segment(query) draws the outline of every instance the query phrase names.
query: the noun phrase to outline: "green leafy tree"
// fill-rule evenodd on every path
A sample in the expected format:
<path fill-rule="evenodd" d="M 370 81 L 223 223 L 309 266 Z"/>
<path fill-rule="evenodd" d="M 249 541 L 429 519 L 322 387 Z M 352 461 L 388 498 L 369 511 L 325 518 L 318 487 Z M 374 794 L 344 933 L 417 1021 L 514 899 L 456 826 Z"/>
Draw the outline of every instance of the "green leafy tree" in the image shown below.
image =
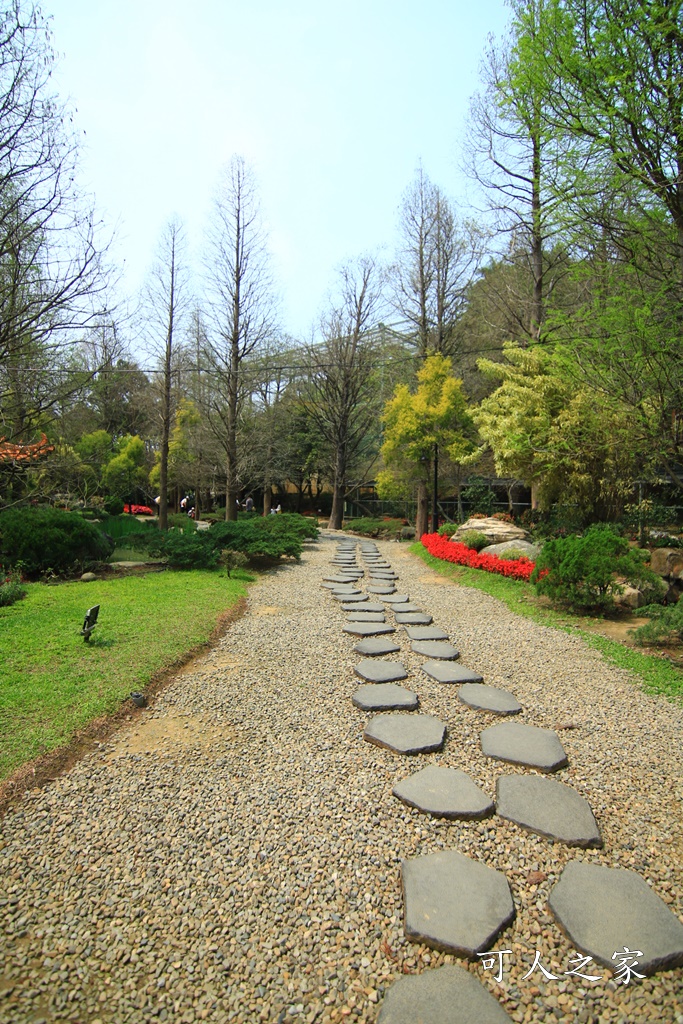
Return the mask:
<path fill-rule="evenodd" d="M 109 493 L 128 501 L 133 500 L 136 491 L 146 486 L 148 482 L 148 472 L 146 468 L 146 452 L 144 442 L 139 436 L 126 436 L 119 442 L 117 454 L 113 456 L 104 469 L 103 476 L 103 483 Z"/>
<path fill-rule="evenodd" d="M 467 407 L 467 400 L 462 388 L 462 381 L 454 376 L 450 359 L 439 354 L 427 357 L 417 375 L 418 385 L 413 393 L 406 384 L 400 384 L 387 404 L 382 417 L 385 429 L 381 454 L 385 467 L 377 476 L 377 492 L 383 499 L 404 496 L 407 490 L 417 491 L 418 505 L 416 532 L 419 537 L 427 531 L 427 491 L 432 479 L 434 459 L 438 457 L 442 480 L 447 477 L 449 470 L 469 457 L 474 451 L 472 422 Z"/>

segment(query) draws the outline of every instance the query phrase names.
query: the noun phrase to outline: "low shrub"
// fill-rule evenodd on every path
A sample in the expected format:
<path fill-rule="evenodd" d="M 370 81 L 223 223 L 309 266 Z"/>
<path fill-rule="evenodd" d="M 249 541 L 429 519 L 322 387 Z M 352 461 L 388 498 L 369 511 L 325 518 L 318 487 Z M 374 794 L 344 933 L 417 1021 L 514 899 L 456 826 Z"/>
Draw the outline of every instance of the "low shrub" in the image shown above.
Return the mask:
<path fill-rule="evenodd" d="M 516 561 L 522 559 L 528 559 L 528 554 L 524 551 L 520 549 L 516 549 L 511 547 L 502 552 L 497 556 L 504 560 L 511 560 Z"/>
<path fill-rule="evenodd" d="M 454 523 L 443 523 L 439 528 L 438 532 L 439 536 L 443 536 L 450 537 L 458 530 L 460 524 Z"/>
<path fill-rule="evenodd" d="M 27 589 L 22 585 L 20 574 L 14 570 L 9 570 L 5 575 L 0 566 L 0 606 L 10 606 L 27 595 Z"/>
<path fill-rule="evenodd" d="M 491 543 L 489 538 L 484 534 L 475 530 L 467 530 L 460 535 L 459 542 L 463 544 L 470 549 L 478 552 Z"/>
<path fill-rule="evenodd" d="M 640 554 L 629 548 L 628 540 L 617 535 L 608 525 L 594 525 L 582 536 L 573 535 L 548 541 L 537 559 L 535 571 L 531 579 L 539 593 L 548 596 L 554 602 L 575 611 L 604 613 L 615 608 L 615 596 L 624 591 L 618 577 L 635 587 L 651 591 L 652 598 L 657 595 L 661 586 L 659 577 L 646 567 Z"/>
<path fill-rule="evenodd" d="M 300 526 L 287 522 L 290 516 L 267 516 L 213 524 L 208 532 L 210 541 L 217 552 L 224 549 L 240 551 L 253 558 L 278 559 L 283 556 L 287 556 L 299 559 L 303 548 L 303 539 Z M 277 523 L 281 519 L 285 520 L 281 523 Z"/>
<path fill-rule="evenodd" d="M 683 640 L 683 600 L 673 605 L 665 606 L 655 604 L 642 607 L 637 614 L 649 617 L 651 621 L 633 631 L 633 636 L 636 643 L 640 645 L 665 642 L 671 639 Z"/>
<path fill-rule="evenodd" d="M 183 570 L 198 569 L 213 569 L 219 564 L 220 551 L 215 548 L 209 537 L 207 532 L 185 533 L 173 527 L 165 533 L 160 533 L 148 543 L 147 549 L 150 554 L 161 556 L 166 559 L 170 568 Z"/>
<path fill-rule="evenodd" d="M 463 544 L 435 534 L 426 534 L 420 539 L 423 545 L 430 554 L 445 561 L 502 575 L 514 579 L 528 581 L 534 569 L 534 563 L 525 558 L 515 561 L 502 559 L 495 555 L 479 553 Z"/>
<path fill-rule="evenodd" d="M 405 520 L 397 518 L 389 518 L 389 519 L 369 517 L 362 517 L 346 521 L 343 525 L 343 530 L 365 536 L 376 536 L 383 533 L 393 536 L 405 525 Z"/>
<path fill-rule="evenodd" d="M 21 562 L 26 577 L 35 578 L 50 570 L 55 573 L 67 573 L 78 569 L 82 570 L 87 563 L 106 560 L 114 550 L 114 541 L 93 524 L 86 521 L 80 515 L 47 508 L 22 508 L 10 509 L 0 512 L 0 562 L 10 568 Z"/>
<path fill-rule="evenodd" d="M 683 548 L 683 540 L 681 537 L 668 535 L 656 536 L 651 534 L 648 541 L 650 548 L 667 548 L 678 549 Z"/>
<path fill-rule="evenodd" d="M 245 565 L 248 561 L 248 557 L 245 553 L 238 551 L 228 549 L 221 551 L 220 558 L 220 562 L 225 568 L 229 579 L 232 571 Z"/>
<path fill-rule="evenodd" d="M 106 514 L 110 516 L 118 516 L 123 514 L 124 510 L 124 503 L 122 499 L 118 497 L 113 496 L 105 499 L 103 503 L 103 509 Z"/>

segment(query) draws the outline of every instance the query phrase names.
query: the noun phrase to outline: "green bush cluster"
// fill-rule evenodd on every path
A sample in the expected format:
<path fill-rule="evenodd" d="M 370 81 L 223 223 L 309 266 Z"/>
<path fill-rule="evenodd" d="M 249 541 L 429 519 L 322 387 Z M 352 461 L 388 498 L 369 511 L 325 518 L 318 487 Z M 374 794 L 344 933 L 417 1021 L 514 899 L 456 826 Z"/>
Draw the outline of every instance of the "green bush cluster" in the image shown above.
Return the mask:
<path fill-rule="evenodd" d="M 198 569 L 213 569 L 218 565 L 220 557 L 220 551 L 214 547 L 207 532 L 186 533 L 174 527 L 165 533 L 158 532 L 155 538 L 148 543 L 147 549 L 150 554 L 165 558 L 170 568 L 183 570 Z"/>
<path fill-rule="evenodd" d="M 256 517 L 229 522 L 215 523 L 208 532 L 211 542 L 217 551 L 226 549 L 243 552 L 253 558 L 275 559 L 285 556 L 299 558 L 302 551 L 303 541 L 310 532 L 310 527 L 304 517 L 293 514 L 281 514 L 267 517 Z M 314 532 L 317 536 L 317 525 Z"/>
<path fill-rule="evenodd" d="M 463 532 L 459 538 L 459 542 L 463 543 L 469 548 L 478 552 L 489 545 L 491 542 L 489 537 L 479 531 L 473 530 L 468 530 Z"/>
<path fill-rule="evenodd" d="M 343 525 L 343 530 L 365 536 L 376 536 L 383 533 L 391 534 L 393 537 L 405 524 L 405 520 L 396 518 L 390 519 L 386 519 L 370 517 L 362 517 L 346 521 Z"/>
<path fill-rule="evenodd" d="M 35 578 L 46 572 L 65 573 L 84 568 L 90 562 L 106 560 L 114 550 L 114 541 L 93 524 L 86 521 L 78 514 L 45 507 L 8 509 L 0 512 L 0 563 L 11 568 L 22 562 L 22 570 L 27 577 Z"/>
<path fill-rule="evenodd" d="M 459 524 L 455 523 L 445 523 L 439 528 L 438 533 L 441 536 L 446 536 L 451 537 L 459 528 Z"/>
<path fill-rule="evenodd" d="M 651 621 L 635 630 L 633 634 L 636 643 L 643 645 L 664 642 L 671 639 L 683 640 L 683 599 L 674 605 L 666 606 L 653 604 L 644 607 L 639 610 L 638 614 L 648 616 Z"/>
<path fill-rule="evenodd" d="M 11 606 L 19 600 L 26 596 L 27 590 L 22 584 L 20 574 L 15 570 L 8 570 L 6 574 L 0 565 L 0 607 L 5 606 Z"/>
<path fill-rule="evenodd" d="M 641 554 L 630 548 L 626 539 L 617 535 L 609 526 L 595 524 L 581 536 L 574 535 L 547 541 L 538 559 L 530 581 L 536 584 L 537 593 L 548 596 L 553 601 L 574 611 L 603 613 L 615 609 L 615 596 L 624 590 L 617 576 L 631 585 L 650 592 L 653 599 L 657 597 L 661 588 L 661 579 L 645 565 Z"/>

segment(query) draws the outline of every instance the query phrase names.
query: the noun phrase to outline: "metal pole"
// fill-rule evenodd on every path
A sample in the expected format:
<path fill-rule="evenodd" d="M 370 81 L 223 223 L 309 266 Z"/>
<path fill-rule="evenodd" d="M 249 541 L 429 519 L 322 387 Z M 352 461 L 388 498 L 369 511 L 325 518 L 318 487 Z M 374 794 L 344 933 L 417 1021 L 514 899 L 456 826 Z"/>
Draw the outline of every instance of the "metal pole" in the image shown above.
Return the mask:
<path fill-rule="evenodd" d="M 432 525 L 432 533 L 438 533 L 438 446 L 435 442 L 434 449 L 434 471 L 433 494 Z"/>

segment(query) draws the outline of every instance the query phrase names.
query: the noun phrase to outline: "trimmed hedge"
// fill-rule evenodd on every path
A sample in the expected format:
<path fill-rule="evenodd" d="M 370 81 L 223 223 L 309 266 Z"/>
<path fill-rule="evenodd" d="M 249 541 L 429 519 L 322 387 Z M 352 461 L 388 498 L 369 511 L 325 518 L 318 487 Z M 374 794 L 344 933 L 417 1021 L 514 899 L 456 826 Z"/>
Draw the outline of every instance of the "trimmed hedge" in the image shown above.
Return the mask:
<path fill-rule="evenodd" d="M 113 540 L 79 515 L 50 508 L 29 508 L 5 509 L 0 515 L 0 563 L 7 568 L 19 566 L 26 577 L 35 578 L 46 572 L 65 573 L 84 568 L 90 562 L 106 560 L 114 550 Z"/>

